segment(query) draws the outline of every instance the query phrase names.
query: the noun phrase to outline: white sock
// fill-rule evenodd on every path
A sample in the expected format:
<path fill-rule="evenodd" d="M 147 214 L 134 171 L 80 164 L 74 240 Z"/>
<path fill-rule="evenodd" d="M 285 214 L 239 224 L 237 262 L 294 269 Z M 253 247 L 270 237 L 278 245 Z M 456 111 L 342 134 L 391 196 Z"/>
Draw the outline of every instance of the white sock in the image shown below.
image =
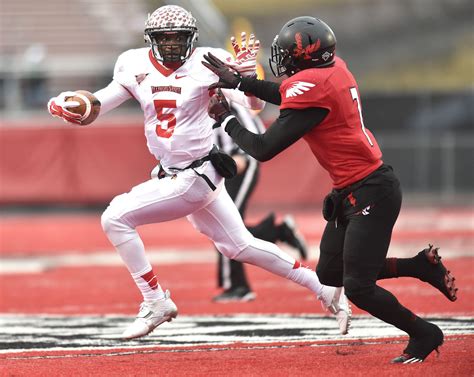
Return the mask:
<path fill-rule="evenodd" d="M 323 286 L 320 282 L 316 273 L 308 268 L 302 267 L 300 263 L 280 249 L 275 244 L 257 239 L 248 247 L 241 251 L 235 259 L 242 262 L 255 265 L 275 274 L 293 281 L 298 284 L 307 288 L 313 292 L 316 296 L 320 295 Z"/>
<path fill-rule="evenodd" d="M 164 292 L 159 284 L 151 266 L 149 266 L 146 270 L 131 274 L 137 286 L 141 292 L 145 301 L 155 301 L 164 298 Z"/>
<path fill-rule="evenodd" d="M 288 279 L 293 281 L 300 285 L 305 287 L 311 290 L 317 297 L 321 294 L 323 286 L 320 282 L 318 277 L 315 271 L 314 271 L 309 268 L 303 266 L 297 262 L 300 265 L 297 267 L 292 269 L 289 273 L 287 277 Z"/>
<path fill-rule="evenodd" d="M 142 241 L 139 237 L 133 239 L 116 246 L 117 251 L 127 267 L 133 278 L 137 286 L 142 294 L 145 301 L 150 301 L 160 299 L 164 297 L 164 293 L 156 278 L 151 265 L 146 257 L 144 245 Z"/>

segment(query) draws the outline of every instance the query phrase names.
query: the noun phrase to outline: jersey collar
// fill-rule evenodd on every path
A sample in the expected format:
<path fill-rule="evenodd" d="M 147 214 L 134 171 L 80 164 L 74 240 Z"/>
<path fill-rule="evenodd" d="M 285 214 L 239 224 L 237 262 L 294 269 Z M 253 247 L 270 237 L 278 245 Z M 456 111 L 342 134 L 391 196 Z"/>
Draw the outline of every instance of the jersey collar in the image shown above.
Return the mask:
<path fill-rule="evenodd" d="M 157 61 L 153 55 L 151 48 L 149 51 L 149 58 L 153 66 L 163 75 L 167 77 L 171 75 L 176 70 L 170 69 L 168 68 L 163 65 Z"/>

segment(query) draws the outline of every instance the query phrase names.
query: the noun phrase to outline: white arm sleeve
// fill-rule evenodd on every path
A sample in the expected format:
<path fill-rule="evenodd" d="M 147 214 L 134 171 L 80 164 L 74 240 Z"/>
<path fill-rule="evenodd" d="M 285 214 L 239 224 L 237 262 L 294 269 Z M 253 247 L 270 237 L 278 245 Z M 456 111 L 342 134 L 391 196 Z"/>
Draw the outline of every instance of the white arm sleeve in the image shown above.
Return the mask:
<path fill-rule="evenodd" d="M 130 92 L 117 82 L 113 80 L 108 86 L 94 93 L 95 96 L 97 97 L 101 104 L 100 115 L 103 115 L 113 109 L 117 107 L 127 100 L 133 97 Z"/>

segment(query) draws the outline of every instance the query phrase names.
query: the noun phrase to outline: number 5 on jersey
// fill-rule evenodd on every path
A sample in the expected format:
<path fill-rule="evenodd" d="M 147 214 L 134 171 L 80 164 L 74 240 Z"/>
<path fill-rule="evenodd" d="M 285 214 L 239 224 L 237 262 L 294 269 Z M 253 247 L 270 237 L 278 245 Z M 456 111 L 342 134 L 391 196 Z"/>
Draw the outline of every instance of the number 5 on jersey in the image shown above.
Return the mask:
<path fill-rule="evenodd" d="M 153 102 L 157 114 L 157 118 L 159 122 L 156 127 L 156 133 L 158 137 L 169 138 L 173 135 L 174 129 L 176 125 L 176 119 L 175 115 L 171 112 L 167 113 L 163 113 L 163 109 L 169 109 L 177 107 L 176 100 L 154 100 Z"/>
<path fill-rule="evenodd" d="M 352 98 L 352 100 L 357 102 L 357 106 L 361 124 L 362 131 L 366 137 L 371 147 L 375 146 L 374 145 L 371 139 L 367 133 L 365 129 L 364 123 L 362 115 L 361 107 L 357 89 L 355 88 L 357 87 L 352 87 L 351 86 L 350 91 Z"/>

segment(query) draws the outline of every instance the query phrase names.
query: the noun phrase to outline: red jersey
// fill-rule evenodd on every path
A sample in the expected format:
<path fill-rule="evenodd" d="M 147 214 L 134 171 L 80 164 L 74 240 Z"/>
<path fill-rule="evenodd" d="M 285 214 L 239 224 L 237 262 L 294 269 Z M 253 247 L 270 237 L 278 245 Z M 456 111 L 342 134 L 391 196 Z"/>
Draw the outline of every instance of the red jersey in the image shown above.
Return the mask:
<path fill-rule="evenodd" d="M 280 87 L 280 92 L 282 100 L 280 109 L 302 109 L 314 107 L 324 108 L 329 110 L 326 118 L 304 137 L 321 166 L 328 171 L 332 179 L 334 188 L 342 188 L 362 179 L 382 165 L 382 153 L 373 135 L 364 125 L 361 110 L 361 104 L 357 84 L 353 76 L 342 59 L 336 57 L 334 66 L 324 68 L 316 68 L 303 70 L 283 81 Z"/>

